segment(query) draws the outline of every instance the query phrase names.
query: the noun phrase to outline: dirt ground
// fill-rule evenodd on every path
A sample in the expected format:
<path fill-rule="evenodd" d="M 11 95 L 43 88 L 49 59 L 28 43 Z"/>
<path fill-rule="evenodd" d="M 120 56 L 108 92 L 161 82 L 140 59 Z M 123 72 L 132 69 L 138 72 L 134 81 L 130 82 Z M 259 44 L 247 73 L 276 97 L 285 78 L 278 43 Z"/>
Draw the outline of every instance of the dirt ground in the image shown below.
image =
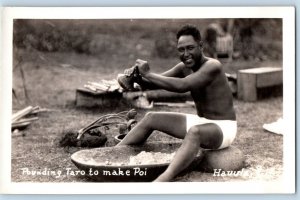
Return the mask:
<path fill-rule="evenodd" d="M 73 53 L 51 53 L 31 52 L 20 50 L 17 54 L 23 58 L 21 65 L 25 73 L 25 86 L 30 99 L 26 101 L 24 94 L 24 83 L 21 79 L 20 71 L 17 67 L 13 73 L 13 85 L 19 99 L 13 99 L 13 109 L 18 110 L 28 105 L 39 106 L 50 110 L 38 114 L 39 120 L 34 122 L 19 134 L 12 134 L 12 149 L 11 162 L 12 166 L 11 177 L 13 182 L 86 182 L 91 181 L 83 176 L 71 176 L 63 175 L 59 177 L 51 176 L 35 176 L 22 174 L 24 168 L 31 170 L 64 170 L 68 168 L 78 170 L 71 161 L 70 156 L 79 148 L 66 148 L 58 147 L 57 143 L 64 132 L 69 129 L 77 130 L 102 115 L 130 109 L 132 107 L 100 108 L 87 109 L 75 107 L 75 89 L 81 87 L 88 81 L 96 81 L 100 79 L 113 79 L 126 66 L 130 66 L 132 59 L 121 57 L 114 57 L 113 61 L 108 58 L 99 59 L 95 56 Z M 234 99 L 234 106 L 237 112 L 238 134 L 233 144 L 245 154 L 246 160 L 245 170 L 252 172 L 253 176 L 249 177 L 215 177 L 208 173 L 193 171 L 183 176 L 177 177 L 175 181 L 201 182 L 212 181 L 243 181 L 256 180 L 273 181 L 281 178 L 283 167 L 283 136 L 274 134 L 264 131 L 262 127 L 264 123 L 272 123 L 282 116 L 282 97 L 273 97 L 253 102 L 244 102 Z M 280 61 L 270 62 L 247 61 L 241 60 L 225 64 L 225 71 L 234 73 L 237 69 L 257 66 L 281 66 Z M 175 64 L 177 60 L 156 58 L 151 61 L 154 71 L 162 71 Z M 162 110 L 189 113 L 195 113 L 194 107 L 174 108 L 156 106 L 150 111 L 157 111 Z M 149 141 L 171 141 L 176 140 L 162 133 L 157 133 L 150 137 Z M 118 132 L 113 128 L 106 132 L 108 139 L 107 146 L 114 146 L 113 138 Z M 149 110 L 138 109 L 138 120 Z"/>

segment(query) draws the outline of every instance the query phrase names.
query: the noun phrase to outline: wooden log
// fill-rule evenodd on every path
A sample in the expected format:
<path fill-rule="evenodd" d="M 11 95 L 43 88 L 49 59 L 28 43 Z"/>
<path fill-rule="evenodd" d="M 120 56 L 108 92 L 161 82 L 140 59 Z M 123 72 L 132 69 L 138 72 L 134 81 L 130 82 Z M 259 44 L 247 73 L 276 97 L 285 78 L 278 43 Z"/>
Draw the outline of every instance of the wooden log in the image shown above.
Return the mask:
<path fill-rule="evenodd" d="M 13 124 L 17 123 L 30 122 L 35 121 L 39 119 L 38 117 L 33 117 L 31 118 L 23 118 L 18 120 L 14 122 L 13 123 Z"/>
<path fill-rule="evenodd" d="M 94 86 L 86 84 L 85 83 L 84 88 L 86 88 L 94 92 L 98 91 L 97 90 Z"/>
<path fill-rule="evenodd" d="M 107 91 L 108 89 L 108 87 L 103 84 L 94 82 L 88 82 L 88 84 L 96 88 L 97 89 L 104 91 Z"/>
<path fill-rule="evenodd" d="M 187 101 L 183 103 L 175 102 L 177 103 L 162 102 L 154 102 L 154 106 L 161 106 L 176 107 L 192 107 L 194 106 L 194 102 L 190 101 Z"/>
<path fill-rule="evenodd" d="M 12 124 L 12 129 L 23 129 L 32 123 L 30 122 L 22 122 L 20 123 L 16 122 Z"/>
<path fill-rule="evenodd" d="M 188 100 L 192 100 L 192 98 L 190 94 L 190 92 L 184 93 L 180 93 L 172 92 L 164 90 L 149 90 L 145 91 L 129 92 L 124 92 L 122 97 L 128 100 L 134 99 L 140 96 L 146 96 L 149 101 L 171 102 L 184 102 Z"/>
<path fill-rule="evenodd" d="M 29 113 L 31 114 L 35 114 L 43 112 L 48 112 L 53 111 L 55 110 L 43 108 L 39 108 L 39 109 L 34 110 L 31 112 Z"/>
<path fill-rule="evenodd" d="M 35 112 L 41 109 L 40 108 L 39 106 L 35 106 L 35 108 L 34 106 L 31 112 L 31 113 L 34 112 Z"/>
<path fill-rule="evenodd" d="M 29 106 L 21 110 L 16 113 L 15 112 L 12 116 L 12 122 L 15 122 L 26 115 L 30 113 L 33 109 L 33 107 L 31 106 Z"/>

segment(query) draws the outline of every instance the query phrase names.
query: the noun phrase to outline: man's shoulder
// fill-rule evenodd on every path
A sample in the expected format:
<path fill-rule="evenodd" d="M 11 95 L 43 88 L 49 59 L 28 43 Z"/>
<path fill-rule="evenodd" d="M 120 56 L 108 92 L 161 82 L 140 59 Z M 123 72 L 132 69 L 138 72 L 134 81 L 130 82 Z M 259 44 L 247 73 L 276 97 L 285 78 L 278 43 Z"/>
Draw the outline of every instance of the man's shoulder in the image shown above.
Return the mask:
<path fill-rule="evenodd" d="M 218 72 L 221 72 L 222 70 L 222 64 L 217 59 L 211 58 L 207 58 L 208 60 L 203 64 L 201 68 L 202 68 L 202 71 L 205 71 L 209 73 L 214 73 L 214 74 Z"/>
<path fill-rule="evenodd" d="M 220 61 L 216 59 L 207 57 L 207 61 L 203 64 L 205 65 L 219 67 L 223 66 L 222 65 Z"/>

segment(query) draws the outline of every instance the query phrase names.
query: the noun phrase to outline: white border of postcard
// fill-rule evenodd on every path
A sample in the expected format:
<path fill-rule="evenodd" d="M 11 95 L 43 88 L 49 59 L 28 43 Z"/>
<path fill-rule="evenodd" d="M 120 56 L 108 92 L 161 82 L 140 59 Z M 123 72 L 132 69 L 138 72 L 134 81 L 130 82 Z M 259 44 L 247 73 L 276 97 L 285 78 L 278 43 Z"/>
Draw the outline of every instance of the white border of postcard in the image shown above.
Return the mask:
<path fill-rule="evenodd" d="M 1 50 L 0 87 L 0 134 L 0 193 L 31 194 L 201 194 L 217 194 L 221 193 L 228 194 L 237 193 L 241 194 L 262 193 L 295 193 L 295 7 L 180 7 L 95 7 L 91 8 L 67 7 L 37 7 L 33 8 L 11 7 L 1 9 L 2 19 Z M 12 102 L 11 96 L 12 80 L 12 35 L 13 19 L 17 18 L 22 19 L 102 19 L 139 18 L 150 19 L 157 18 L 225 18 L 283 18 L 283 70 L 284 81 L 283 106 L 283 116 L 285 123 L 284 148 L 284 155 L 283 159 L 284 167 L 284 173 L 282 181 L 276 182 L 201 182 L 192 183 L 190 182 L 152 183 L 11 183 L 11 136 L 10 125 Z"/>

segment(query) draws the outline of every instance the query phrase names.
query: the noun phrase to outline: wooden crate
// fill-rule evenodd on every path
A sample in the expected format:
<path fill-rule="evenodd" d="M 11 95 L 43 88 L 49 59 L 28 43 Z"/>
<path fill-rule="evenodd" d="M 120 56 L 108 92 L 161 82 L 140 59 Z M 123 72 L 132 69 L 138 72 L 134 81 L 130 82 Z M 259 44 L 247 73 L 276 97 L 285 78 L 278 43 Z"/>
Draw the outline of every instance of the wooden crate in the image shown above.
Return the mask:
<path fill-rule="evenodd" d="M 119 91 L 111 92 L 107 92 L 103 91 L 99 92 L 94 92 L 90 90 L 84 88 L 80 88 L 76 90 L 76 106 L 81 107 L 111 107 L 118 106 L 119 104 L 122 99 L 122 93 L 118 92 Z"/>
<path fill-rule="evenodd" d="M 282 88 L 283 80 L 283 72 L 282 68 L 268 67 L 263 67 L 259 68 L 255 68 L 242 70 L 239 70 L 237 79 L 238 93 L 238 98 L 245 101 L 256 101 L 258 98 L 260 89 L 271 88 L 275 87 L 273 86 L 278 86 Z M 272 93 L 270 90 L 270 94 Z"/>
<path fill-rule="evenodd" d="M 118 92 L 94 92 L 90 90 L 84 88 L 80 88 L 76 90 L 76 106 L 81 107 L 112 107 L 117 106 L 132 105 L 135 99 L 136 99 L 140 96 L 146 96 L 149 101 L 170 102 L 184 102 L 188 100 L 192 100 L 190 93 L 179 93 L 171 92 L 163 90 L 156 90 L 140 91 Z"/>

